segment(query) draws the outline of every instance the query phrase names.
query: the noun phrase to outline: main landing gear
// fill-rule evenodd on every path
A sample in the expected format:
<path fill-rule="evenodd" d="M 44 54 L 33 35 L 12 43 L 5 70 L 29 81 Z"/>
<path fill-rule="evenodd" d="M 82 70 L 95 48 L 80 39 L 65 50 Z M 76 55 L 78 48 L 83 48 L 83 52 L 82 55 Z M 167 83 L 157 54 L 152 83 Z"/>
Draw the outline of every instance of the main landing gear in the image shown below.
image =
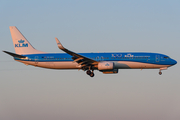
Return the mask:
<path fill-rule="evenodd" d="M 86 74 L 90 76 L 90 77 L 94 77 L 93 69 L 92 71 L 88 70 L 87 69 Z"/>

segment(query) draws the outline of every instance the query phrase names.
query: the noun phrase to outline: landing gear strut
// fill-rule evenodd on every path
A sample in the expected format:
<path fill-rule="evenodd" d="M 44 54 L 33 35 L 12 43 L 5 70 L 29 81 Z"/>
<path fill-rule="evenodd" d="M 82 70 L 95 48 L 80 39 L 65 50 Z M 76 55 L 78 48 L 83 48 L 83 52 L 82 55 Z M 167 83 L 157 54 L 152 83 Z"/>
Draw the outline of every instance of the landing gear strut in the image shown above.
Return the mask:
<path fill-rule="evenodd" d="M 159 75 L 162 75 L 161 68 L 159 71 Z"/>

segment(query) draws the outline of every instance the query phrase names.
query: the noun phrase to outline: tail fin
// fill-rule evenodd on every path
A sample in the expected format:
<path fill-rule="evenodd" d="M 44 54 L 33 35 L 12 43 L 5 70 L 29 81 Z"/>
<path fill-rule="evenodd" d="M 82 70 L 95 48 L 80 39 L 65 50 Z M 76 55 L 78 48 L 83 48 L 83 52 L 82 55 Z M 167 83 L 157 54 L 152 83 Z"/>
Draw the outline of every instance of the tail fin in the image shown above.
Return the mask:
<path fill-rule="evenodd" d="M 15 26 L 11 26 L 9 27 L 10 29 L 11 34 L 13 42 L 13 43 L 15 50 L 16 54 L 35 54 L 44 53 L 46 52 L 39 51 L 34 48 L 22 34 Z"/>

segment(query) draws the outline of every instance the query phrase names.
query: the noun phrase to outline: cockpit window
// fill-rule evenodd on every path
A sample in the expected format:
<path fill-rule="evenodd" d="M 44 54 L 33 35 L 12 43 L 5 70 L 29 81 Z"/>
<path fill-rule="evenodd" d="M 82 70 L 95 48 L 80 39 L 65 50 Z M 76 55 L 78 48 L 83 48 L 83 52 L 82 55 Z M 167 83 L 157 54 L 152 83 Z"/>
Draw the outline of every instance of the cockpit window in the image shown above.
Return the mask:
<path fill-rule="evenodd" d="M 167 56 L 164 57 L 165 59 L 169 59 L 169 57 Z"/>

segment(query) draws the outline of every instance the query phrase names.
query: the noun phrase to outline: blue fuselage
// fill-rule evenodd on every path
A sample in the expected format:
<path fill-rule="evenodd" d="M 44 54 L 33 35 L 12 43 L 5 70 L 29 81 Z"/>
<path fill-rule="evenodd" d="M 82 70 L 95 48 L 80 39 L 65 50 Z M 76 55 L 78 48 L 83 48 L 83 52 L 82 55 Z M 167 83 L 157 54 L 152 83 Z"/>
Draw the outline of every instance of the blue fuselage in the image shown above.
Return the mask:
<path fill-rule="evenodd" d="M 175 65 L 177 62 L 166 55 L 161 54 L 157 53 L 153 53 L 133 52 L 130 52 L 126 53 L 77 53 L 91 59 L 98 61 L 98 62 L 103 61 L 120 61 L 133 62 L 153 64 L 160 65 Z M 44 62 L 72 62 L 72 56 L 68 54 L 64 53 L 47 53 L 43 54 L 35 54 L 23 55 L 29 58 L 27 59 L 23 59 L 15 58 L 15 60 L 29 61 Z"/>

